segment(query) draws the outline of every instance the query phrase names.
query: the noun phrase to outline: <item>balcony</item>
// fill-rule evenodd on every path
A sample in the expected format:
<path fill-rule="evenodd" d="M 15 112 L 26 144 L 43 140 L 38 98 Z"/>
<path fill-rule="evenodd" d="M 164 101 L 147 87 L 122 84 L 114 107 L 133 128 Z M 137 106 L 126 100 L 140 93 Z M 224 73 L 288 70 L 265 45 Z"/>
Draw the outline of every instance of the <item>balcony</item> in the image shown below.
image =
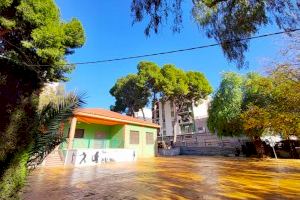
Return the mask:
<path fill-rule="evenodd" d="M 179 119 L 178 122 L 181 126 L 182 125 L 193 124 L 194 123 L 193 119 L 187 118 L 183 118 L 185 119 Z"/>
<path fill-rule="evenodd" d="M 177 113 L 180 115 L 188 113 L 192 113 L 193 109 L 192 111 L 192 107 L 188 106 L 184 106 L 180 112 Z"/>

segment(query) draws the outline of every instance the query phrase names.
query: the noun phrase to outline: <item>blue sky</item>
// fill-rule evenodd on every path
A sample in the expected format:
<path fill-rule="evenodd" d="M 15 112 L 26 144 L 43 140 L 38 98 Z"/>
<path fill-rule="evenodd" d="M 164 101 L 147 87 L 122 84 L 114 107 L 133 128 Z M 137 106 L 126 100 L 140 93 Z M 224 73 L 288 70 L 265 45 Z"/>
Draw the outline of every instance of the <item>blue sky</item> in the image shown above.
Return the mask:
<path fill-rule="evenodd" d="M 183 9 L 184 15 L 183 28 L 180 34 L 174 34 L 167 26 L 161 29 L 158 35 L 152 34 L 150 38 L 144 35 L 145 23 L 136 24 L 132 26 L 132 20 L 130 10 L 130 6 L 131 0 L 111 0 L 107 1 L 89 0 L 82 1 L 76 0 L 56 0 L 64 20 L 69 20 L 74 17 L 79 19 L 82 23 L 84 27 L 86 35 L 86 43 L 81 49 L 77 49 L 74 55 L 68 57 L 69 62 L 77 62 L 99 60 L 165 51 L 191 47 L 213 43 L 216 41 L 207 39 L 203 31 L 199 30 L 191 17 L 191 0 L 185 1 Z M 160 65 L 171 63 L 185 70 L 189 70 L 200 71 L 204 73 L 214 88 L 216 89 L 220 83 L 221 73 L 227 71 L 238 71 L 242 73 L 249 71 L 263 71 L 264 61 L 267 58 L 275 58 L 278 53 L 280 47 L 279 42 L 282 36 L 273 36 L 273 37 L 251 40 L 249 52 L 246 54 L 249 67 L 247 70 L 237 70 L 233 63 L 228 63 L 221 50 L 220 47 L 215 47 L 180 53 L 137 59 L 89 65 L 78 65 L 74 71 L 69 75 L 70 81 L 66 83 L 67 91 L 76 90 L 87 94 L 86 103 L 86 107 L 98 107 L 107 108 L 114 103 L 114 99 L 109 93 L 110 88 L 113 86 L 117 79 L 130 73 L 135 73 L 138 62 L 145 60 L 156 62 Z M 260 34 L 277 31 L 276 27 L 267 27 L 261 30 Z"/>

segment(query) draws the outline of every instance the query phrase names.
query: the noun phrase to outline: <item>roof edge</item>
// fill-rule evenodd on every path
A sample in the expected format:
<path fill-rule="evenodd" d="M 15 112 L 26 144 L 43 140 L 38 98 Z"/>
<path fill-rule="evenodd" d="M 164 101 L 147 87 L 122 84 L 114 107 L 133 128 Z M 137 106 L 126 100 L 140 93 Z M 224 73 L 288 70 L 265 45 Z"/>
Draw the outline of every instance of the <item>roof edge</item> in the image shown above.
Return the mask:
<path fill-rule="evenodd" d="M 114 121 L 121 122 L 129 124 L 140 125 L 148 127 L 159 128 L 160 128 L 160 125 L 155 124 L 150 122 L 145 122 L 145 123 L 141 121 L 141 122 L 127 120 L 121 119 L 110 117 L 104 116 L 100 116 L 95 114 L 91 114 L 78 111 L 79 112 L 75 112 L 74 114 L 75 118 L 77 116 L 92 117 L 90 118 L 102 119 L 110 121 Z"/>

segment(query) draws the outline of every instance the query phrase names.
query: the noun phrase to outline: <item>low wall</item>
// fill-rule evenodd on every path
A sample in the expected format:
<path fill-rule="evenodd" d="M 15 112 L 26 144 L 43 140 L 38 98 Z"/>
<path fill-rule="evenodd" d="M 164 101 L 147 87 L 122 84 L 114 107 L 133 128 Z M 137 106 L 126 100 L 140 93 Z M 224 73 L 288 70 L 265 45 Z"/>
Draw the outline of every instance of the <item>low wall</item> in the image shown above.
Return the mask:
<path fill-rule="evenodd" d="M 74 149 L 70 150 L 66 151 L 65 165 L 85 166 L 86 165 L 95 165 L 100 164 L 104 162 L 115 162 L 128 161 L 132 161 L 136 160 L 136 154 L 135 150 L 129 149 Z"/>
<path fill-rule="evenodd" d="M 178 147 L 170 149 L 164 149 L 160 148 L 158 151 L 158 154 L 161 156 L 175 156 L 180 154 L 180 148 Z"/>
<path fill-rule="evenodd" d="M 180 147 L 180 154 L 183 155 L 195 155 L 212 156 L 234 156 L 235 152 L 235 148 L 217 147 Z"/>

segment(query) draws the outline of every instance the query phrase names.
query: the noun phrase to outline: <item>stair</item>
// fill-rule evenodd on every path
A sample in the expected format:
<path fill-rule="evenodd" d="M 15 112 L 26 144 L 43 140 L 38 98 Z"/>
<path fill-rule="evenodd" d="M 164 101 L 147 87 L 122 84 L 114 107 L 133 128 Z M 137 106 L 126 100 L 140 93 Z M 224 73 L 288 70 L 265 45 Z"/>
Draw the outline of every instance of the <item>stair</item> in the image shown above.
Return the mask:
<path fill-rule="evenodd" d="M 64 162 L 60 153 L 61 153 L 60 150 L 55 150 L 51 152 L 45 159 L 43 166 L 47 167 L 51 167 L 62 166 L 64 165 Z"/>

